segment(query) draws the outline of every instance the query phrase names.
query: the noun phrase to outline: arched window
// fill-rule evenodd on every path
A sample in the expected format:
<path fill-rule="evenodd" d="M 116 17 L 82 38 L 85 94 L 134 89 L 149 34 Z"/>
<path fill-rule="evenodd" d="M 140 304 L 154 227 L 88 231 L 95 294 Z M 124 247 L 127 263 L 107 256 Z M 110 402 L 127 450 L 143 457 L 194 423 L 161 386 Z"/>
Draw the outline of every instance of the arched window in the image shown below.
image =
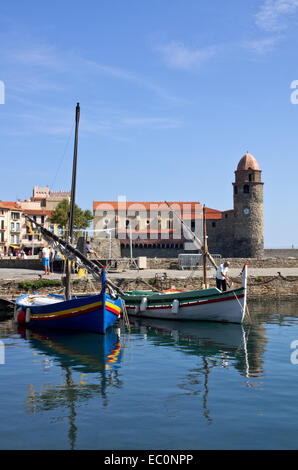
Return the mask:
<path fill-rule="evenodd" d="M 243 192 L 245 193 L 249 193 L 249 185 L 244 185 L 243 188 Z"/>
<path fill-rule="evenodd" d="M 238 193 L 238 187 L 236 186 L 234 186 L 234 194 L 237 195 Z"/>

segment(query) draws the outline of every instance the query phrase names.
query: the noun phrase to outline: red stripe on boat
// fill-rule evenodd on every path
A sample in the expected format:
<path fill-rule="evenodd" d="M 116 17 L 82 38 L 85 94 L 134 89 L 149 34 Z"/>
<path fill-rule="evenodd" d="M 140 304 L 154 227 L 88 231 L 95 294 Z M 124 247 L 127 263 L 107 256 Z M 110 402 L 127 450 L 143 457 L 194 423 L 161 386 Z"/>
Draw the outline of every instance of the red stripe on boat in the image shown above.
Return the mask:
<path fill-rule="evenodd" d="M 106 310 L 108 310 L 118 316 L 120 315 L 120 311 L 118 311 L 107 305 L 106 306 Z"/>
<path fill-rule="evenodd" d="M 198 305 L 205 305 L 205 304 L 218 302 L 231 300 L 235 300 L 237 298 L 235 297 L 230 296 L 225 298 L 217 299 L 212 299 L 204 301 L 195 302 L 183 303 L 180 304 L 180 308 Z M 172 304 L 164 306 L 164 305 L 147 307 L 147 310 L 152 309 L 167 309 L 172 308 Z M 137 307 L 135 306 L 128 306 L 125 308 L 130 309 L 134 309 Z M 241 294 L 237 296 L 238 299 L 244 297 L 244 294 Z"/>

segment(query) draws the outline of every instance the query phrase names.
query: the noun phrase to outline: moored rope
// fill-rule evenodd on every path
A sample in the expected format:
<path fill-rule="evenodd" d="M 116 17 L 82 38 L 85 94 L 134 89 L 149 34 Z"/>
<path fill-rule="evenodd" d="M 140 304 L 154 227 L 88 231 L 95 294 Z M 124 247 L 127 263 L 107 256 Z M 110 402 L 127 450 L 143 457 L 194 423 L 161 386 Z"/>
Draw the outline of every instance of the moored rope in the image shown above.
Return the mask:
<path fill-rule="evenodd" d="M 126 301 L 122 300 L 122 305 L 123 317 L 124 325 L 126 325 L 129 333 L 131 332 L 131 329 L 128 315 L 125 302 Z"/>
<path fill-rule="evenodd" d="M 278 272 L 277 275 L 273 276 L 269 279 L 267 279 L 260 281 L 252 282 L 248 280 L 247 284 L 249 285 L 247 286 L 259 286 L 263 285 L 268 284 L 280 278 L 281 279 L 286 282 L 295 282 L 298 280 L 296 279 L 289 279 L 281 274 L 282 273 Z M 235 284 L 241 284 L 241 281 L 238 280 L 233 278 L 234 279 L 230 278 Z"/>

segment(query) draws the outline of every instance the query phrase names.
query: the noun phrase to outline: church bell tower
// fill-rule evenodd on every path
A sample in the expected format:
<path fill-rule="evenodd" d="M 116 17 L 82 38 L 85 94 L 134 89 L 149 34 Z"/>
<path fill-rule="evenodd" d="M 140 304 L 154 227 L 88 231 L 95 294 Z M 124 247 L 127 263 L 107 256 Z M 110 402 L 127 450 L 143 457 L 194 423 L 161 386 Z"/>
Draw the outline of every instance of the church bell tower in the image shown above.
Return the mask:
<path fill-rule="evenodd" d="M 259 258 L 263 257 L 264 251 L 264 237 L 263 214 L 263 183 L 261 180 L 261 171 L 255 158 L 251 154 L 247 153 L 239 161 L 235 175 L 235 182 L 233 183 L 234 193 L 234 238 L 233 251 L 234 257 L 255 258 Z"/>

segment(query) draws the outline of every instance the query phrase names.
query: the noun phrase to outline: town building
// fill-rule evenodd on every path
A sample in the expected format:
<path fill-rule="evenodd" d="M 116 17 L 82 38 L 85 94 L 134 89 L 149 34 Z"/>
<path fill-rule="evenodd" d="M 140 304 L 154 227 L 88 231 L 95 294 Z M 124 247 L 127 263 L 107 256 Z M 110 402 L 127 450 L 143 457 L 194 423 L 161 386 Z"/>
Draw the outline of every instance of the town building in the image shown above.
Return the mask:
<path fill-rule="evenodd" d="M 58 203 L 65 199 L 70 200 L 71 195 L 70 191 L 50 191 L 48 187 L 49 186 L 43 187 L 34 186 L 33 191 L 33 195 L 30 199 L 30 203 L 38 202 L 39 206 L 49 211 L 53 211 L 56 207 Z"/>
<path fill-rule="evenodd" d="M 134 257 L 140 256 L 155 257 L 176 257 L 181 253 L 190 253 L 198 250 L 190 241 L 174 212 L 178 215 L 199 238 L 203 240 L 202 215 L 202 205 L 197 201 L 178 201 L 169 203 L 173 212 L 165 202 L 129 202 L 122 198 L 117 201 L 94 201 L 93 206 L 94 223 L 93 242 L 97 247 L 97 252 L 101 252 L 101 247 L 106 246 L 106 238 L 110 240 L 110 252 L 113 252 L 113 257 L 130 256 L 132 252 Z M 208 248 L 211 253 L 219 254 L 225 257 L 262 257 L 264 250 L 263 205 L 263 183 L 261 179 L 261 171 L 255 158 L 247 152 L 239 161 L 235 174 L 235 179 L 233 183 L 233 209 L 222 211 L 206 207 L 206 221 L 208 240 Z"/>
<path fill-rule="evenodd" d="M 4 256 L 9 254 L 9 248 L 12 251 L 20 247 L 22 241 L 21 218 L 22 212 L 19 206 L 16 202 L 0 201 L 0 256 Z"/>
<path fill-rule="evenodd" d="M 39 232 L 37 231 L 33 232 L 31 225 L 27 221 L 26 216 L 30 217 L 36 222 L 42 225 L 50 231 L 60 236 L 61 234 L 59 227 L 51 222 L 51 214 L 59 203 L 64 199 L 70 200 L 70 192 L 56 191 L 50 191 L 48 187 L 49 186 L 43 187 L 34 186 L 33 191 L 33 196 L 28 200 L 18 202 L 22 210 L 22 247 L 25 252 L 37 252 L 44 246 L 44 242 Z"/>
<path fill-rule="evenodd" d="M 39 232 L 32 230 L 32 226 L 28 223 L 26 216 L 32 217 L 32 219 L 57 235 L 62 235 L 59 227 L 51 222 L 51 215 L 58 203 L 65 199 L 70 200 L 70 192 L 56 191 L 49 191 L 49 187 L 40 188 L 36 185 L 33 189 L 33 196 L 28 200 L 14 202 L 0 201 L 0 256 L 5 256 L 10 254 L 15 255 L 17 251 L 24 250 L 26 254 L 37 253 L 44 246 L 44 242 Z"/>

